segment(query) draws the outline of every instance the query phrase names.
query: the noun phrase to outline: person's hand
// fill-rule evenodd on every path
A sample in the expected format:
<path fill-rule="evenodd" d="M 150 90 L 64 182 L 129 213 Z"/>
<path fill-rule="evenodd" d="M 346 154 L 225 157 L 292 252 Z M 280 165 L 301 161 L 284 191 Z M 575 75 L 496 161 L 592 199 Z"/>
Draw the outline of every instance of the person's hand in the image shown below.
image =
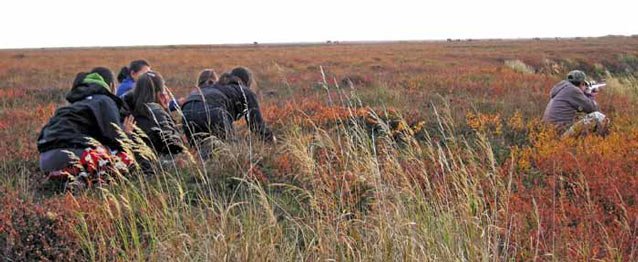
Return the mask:
<path fill-rule="evenodd" d="M 178 103 L 179 105 L 183 105 L 185 103 L 187 99 L 184 97 L 182 97 L 178 99 Z"/>
<path fill-rule="evenodd" d="M 131 114 L 124 119 L 123 128 L 125 133 L 127 134 L 131 134 L 133 131 L 136 124 L 134 117 Z"/>
<path fill-rule="evenodd" d="M 165 109 L 169 109 L 170 101 L 171 101 L 170 97 L 166 91 L 162 91 L 164 92 L 159 93 L 157 98 L 159 102 L 160 105 Z"/>

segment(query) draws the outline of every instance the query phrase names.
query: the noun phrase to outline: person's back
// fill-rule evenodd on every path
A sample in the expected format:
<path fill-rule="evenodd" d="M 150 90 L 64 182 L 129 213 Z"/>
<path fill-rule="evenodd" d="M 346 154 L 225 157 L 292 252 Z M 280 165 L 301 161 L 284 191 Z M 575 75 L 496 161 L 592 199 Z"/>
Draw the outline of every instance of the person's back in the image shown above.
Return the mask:
<path fill-rule="evenodd" d="M 165 92 L 164 81 L 162 77 L 159 73 L 152 71 L 148 71 L 141 75 L 137 82 L 133 92 L 126 95 L 124 99 L 137 123 L 138 127 L 145 133 L 147 137 L 143 139 L 147 145 L 155 150 L 159 156 L 182 153 L 183 147 L 181 137 L 177 131 L 172 117 L 166 110 L 168 106 L 170 99 Z"/>
<path fill-rule="evenodd" d="M 201 88 L 190 93 L 185 102 L 184 105 L 196 101 L 205 103 L 214 107 L 222 107 L 225 109 L 231 107 L 233 99 L 235 96 L 232 91 L 229 92 L 228 88 L 224 88 L 224 87 L 218 84 L 213 83 L 199 87 Z M 232 97 L 227 96 L 231 95 Z"/>
<path fill-rule="evenodd" d="M 217 83 L 202 87 L 199 91 L 195 91 L 191 93 L 185 105 L 189 102 L 196 101 L 204 102 L 210 108 L 218 108 L 223 109 L 227 115 L 229 115 L 232 121 L 236 121 L 245 116 L 251 130 L 259 134 L 265 139 L 270 139 L 273 135 L 265 125 L 259 106 L 256 95 L 253 91 L 239 83 L 235 82 L 229 83 Z"/>
<path fill-rule="evenodd" d="M 588 114 L 598 110 L 598 106 L 596 102 L 593 98 L 588 96 L 578 87 L 569 82 L 564 80 L 559 83 L 551 90 L 550 95 L 551 99 L 546 108 L 543 117 L 543 121 L 551 123 L 560 126 L 566 126 L 572 124 L 575 120 L 577 113 L 582 112 Z"/>
<path fill-rule="evenodd" d="M 234 121 L 238 120 L 245 115 L 249 102 L 247 101 L 256 101 L 256 95 L 249 89 L 236 83 L 228 84 L 221 84 L 217 83 L 209 86 L 202 87 L 202 94 L 206 103 L 210 105 L 222 107 L 232 115 Z"/>
<path fill-rule="evenodd" d="M 107 87 L 94 83 L 84 83 L 73 88 L 66 98 L 70 104 L 57 109 L 54 115 L 43 128 L 39 136 L 37 144 L 39 152 L 44 152 L 51 149 L 60 148 L 83 148 L 91 146 L 90 138 L 94 139 L 106 146 L 113 149 L 121 149 L 117 141 L 118 135 L 113 124 L 120 125 L 119 109 L 121 106 L 121 101 L 116 97 L 110 93 Z"/>
<path fill-rule="evenodd" d="M 122 128 L 125 133 L 130 133 L 134 124 L 133 118 L 128 117 L 121 124 L 119 111 L 122 105 L 122 101 L 111 93 L 113 89 L 113 74 L 108 68 L 96 67 L 89 73 L 78 73 L 66 98 L 70 104 L 57 109 L 54 115 L 42 129 L 38 137 L 37 146 L 40 156 L 40 169 L 46 174 L 48 179 L 67 181 L 70 177 L 75 185 L 104 181 L 110 175 L 116 173 L 127 173 L 131 162 L 119 141 L 124 138 L 118 127 Z"/>
<path fill-rule="evenodd" d="M 177 130 L 176 126 L 171 116 L 162 106 L 156 103 L 147 103 L 150 114 L 148 115 L 133 114 L 138 126 L 148 137 L 142 139 L 147 145 L 155 150 L 160 156 L 163 155 L 180 154 L 183 150 L 180 136 Z"/>

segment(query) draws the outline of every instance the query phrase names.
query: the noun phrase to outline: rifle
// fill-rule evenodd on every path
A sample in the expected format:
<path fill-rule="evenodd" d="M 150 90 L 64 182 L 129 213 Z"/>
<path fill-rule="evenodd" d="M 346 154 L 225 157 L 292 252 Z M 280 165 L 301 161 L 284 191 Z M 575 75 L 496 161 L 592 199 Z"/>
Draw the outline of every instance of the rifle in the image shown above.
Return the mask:
<path fill-rule="evenodd" d="M 599 92 L 601 88 L 605 88 L 606 87 L 606 83 L 601 83 L 599 84 L 594 81 L 589 81 L 591 82 L 587 82 L 586 87 L 586 93 L 590 94 Z"/>

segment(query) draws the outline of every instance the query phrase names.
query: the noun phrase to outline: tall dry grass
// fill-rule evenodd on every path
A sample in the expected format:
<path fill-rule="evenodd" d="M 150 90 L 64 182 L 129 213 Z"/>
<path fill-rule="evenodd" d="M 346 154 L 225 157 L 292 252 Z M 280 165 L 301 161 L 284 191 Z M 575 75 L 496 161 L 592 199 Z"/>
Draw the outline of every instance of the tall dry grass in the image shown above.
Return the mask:
<path fill-rule="evenodd" d="M 281 260 L 410 260 L 421 261 L 444 260 L 500 260 L 515 257 L 514 251 L 507 248 L 508 235 L 499 222 L 507 208 L 508 182 L 503 180 L 488 143 L 480 137 L 475 145 L 450 135 L 454 126 L 447 122 L 444 113 L 439 121 L 443 142 L 432 139 L 419 143 L 407 131 L 401 141 L 394 139 L 387 124 L 378 118 L 374 128 L 367 128 L 364 120 L 353 116 L 342 120 L 344 124 L 332 131 L 317 126 L 302 132 L 293 126 L 284 135 L 281 143 L 274 148 L 256 143 L 225 144 L 216 149 L 214 157 L 203 170 L 162 171 L 150 178 L 139 174 L 94 192 L 102 205 L 91 207 L 91 214 L 77 213 L 76 229 L 82 246 L 91 260 Z M 288 153 L 293 172 L 291 177 L 259 177 L 260 170 L 266 167 L 260 156 L 278 152 Z"/>
<path fill-rule="evenodd" d="M 274 126 L 279 139 L 277 144 L 264 144 L 254 139 L 243 125 L 238 128 L 246 138 L 234 143 L 216 143 L 210 160 L 203 162 L 195 149 L 181 157 L 188 165 L 154 163 L 155 173 L 147 175 L 138 172 L 116 179 L 114 183 L 78 193 L 41 194 L 33 184 L 37 169 L 36 154 L 25 146 L 33 140 L 21 137 L 10 143 L 3 139 L 0 203 L 0 259 L 9 260 L 105 261 L 198 261 L 277 260 L 383 261 L 394 260 L 431 261 L 564 261 L 579 260 L 634 261 L 638 255 L 638 224 L 635 198 L 638 130 L 635 119 L 636 81 L 631 75 L 613 75 L 599 99 L 603 112 L 614 119 L 611 136 L 601 137 L 591 136 L 581 140 L 562 140 L 538 122 L 549 88 L 559 78 L 537 64 L 541 53 L 523 54 L 520 59 L 539 69 L 537 74 L 520 74 L 506 68 L 493 50 L 432 45 L 407 45 L 432 52 L 418 52 L 395 46 L 373 48 L 391 48 L 387 54 L 368 58 L 370 51 L 347 46 L 366 67 L 371 63 L 370 69 L 333 67 L 316 80 L 323 67 L 311 68 L 304 59 L 316 59 L 329 65 L 334 57 L 346 57 L 340 48 L 328 56 L 317 53 L 308 58 L 306 49 L 293 50 L 300 61 L 282 65 L 287 76 L 270 75 L 279 64 L 265 66 L 264 78 L 271 83 L 285 82 L 274 98 L 266 98 L 265 116 Z M 40 101 L 58 101 L 62 88 L 3 92 L 0 120 L 1 134 L 12 134 L 26 128 L 35 130 L 53 111 L 56 102 L 36 104 Z M 370 86 L 340 87 L 339 75 L 350 74 L 348 84 L 365 83 L 371 70 L 396 73 L 371 77 Z M 17 74 L 7 83 L 14 85 L 42 81 Z M 161 64 L 191 71 L 168 56 L 161 56 Z M 186 50 L 189 60 L 210 66 L 199 58 L 202 50 Z M 479 55 L 480 59 L 459 61 L 456 50 Z M 615 49 L 593 59 L 601 63 L 623 48 L 613 45 Z M 297 90 L 303 80 L 313 81 L 312 90 Z M 544 49 L 562 51 L 564 43 L 552 44 Z M 187 73 L 177 74 L 180 82 L 188 82 Z M 151 155 L 147 147 L 129 149 Z M 578 55 L 570 62 L 588 64 Z M 264 63 L 240 56 L 258 67 Z M 282 96 L 295 103 L 276 103 Z M 471 44 L 491 48 L 495 43 Z M 302 99 L 297 92 L 313 92 Z M 398 50 L 407 54 L 395 60 Z M 164 51 L 152 50 L 147 54 L 156 55 Z M 79 56 L 92 57 L 87 50 Z M 274 89 L 266 83 L 263 90 Z"/>

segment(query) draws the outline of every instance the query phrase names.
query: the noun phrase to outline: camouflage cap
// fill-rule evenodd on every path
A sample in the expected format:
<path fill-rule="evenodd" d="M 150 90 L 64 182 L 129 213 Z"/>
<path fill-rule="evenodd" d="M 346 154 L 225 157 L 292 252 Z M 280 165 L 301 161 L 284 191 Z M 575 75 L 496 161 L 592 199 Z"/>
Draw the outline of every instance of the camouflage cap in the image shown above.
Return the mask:
<path fill-rule="evenodd" d="M 567 76 L 567 80 L 571 82 L 585 82 L 585 79 L 586 77 L 584 72 L 579 70 L 574 70 L 570 72 L 569 72 Z"/>

